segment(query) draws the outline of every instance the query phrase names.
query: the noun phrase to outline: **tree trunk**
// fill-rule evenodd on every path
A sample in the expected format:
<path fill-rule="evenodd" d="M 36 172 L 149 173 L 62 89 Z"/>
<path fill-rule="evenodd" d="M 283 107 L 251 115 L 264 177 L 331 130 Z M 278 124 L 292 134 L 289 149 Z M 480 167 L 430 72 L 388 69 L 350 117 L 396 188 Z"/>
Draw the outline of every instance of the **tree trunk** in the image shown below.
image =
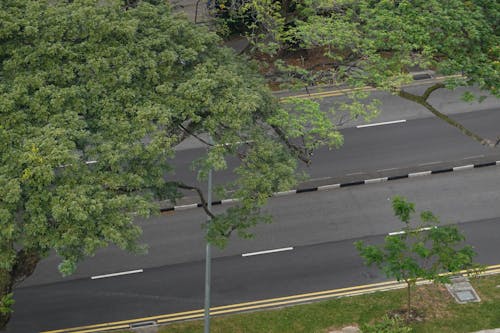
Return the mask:
<path fill-rule="evenodd" d="M 411 312 L 411 283 L 408 281 L 406 281 L 407 285 L 407 320 L 408 321 L 410 320 Z"/>
<path fill-rule="evenodd" d="M 8 306 L 4 307 L 7 304 L 2 304 L 2 300 L 8 295 L 13 292 L 13 288 L 16 284 L 21 282 L 28 277 L 32 275 L 41 257 L 36 250 L 24 249 L 17 252 L 14 264 L 10 270 L 0 269 L 0 331 L 5 330 L 6 326 L 10 319 L 11 313 L 8 308 Z"/>
<path fill-rule="evenodd" d="M 1 304 L 2 299 L 12 292 L 13 284 L 13 280 L 11 275 L 11 271 L 0 269 L 0 310 L 2 310 L 4 304 Z M 10 318 L 10 311 L 0 311 L 0 332 L 1 331 L 5 330 L 7 324 Z"/>

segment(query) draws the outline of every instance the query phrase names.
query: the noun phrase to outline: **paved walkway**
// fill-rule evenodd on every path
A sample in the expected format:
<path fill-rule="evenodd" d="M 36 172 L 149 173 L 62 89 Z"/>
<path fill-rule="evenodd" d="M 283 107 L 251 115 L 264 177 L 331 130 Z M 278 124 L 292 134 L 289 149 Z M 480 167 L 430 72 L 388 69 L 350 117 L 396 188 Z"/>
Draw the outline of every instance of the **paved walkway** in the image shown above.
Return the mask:
<path fill-rule="evenodd" d="M 172 7 L 173 12 L 179 12 L 181 11 L 185 13 L 189 20 L 197 24 L 209 24 L 211 18 L 208 11 L 207 6 L 207 0 L 170 0 Z"/>

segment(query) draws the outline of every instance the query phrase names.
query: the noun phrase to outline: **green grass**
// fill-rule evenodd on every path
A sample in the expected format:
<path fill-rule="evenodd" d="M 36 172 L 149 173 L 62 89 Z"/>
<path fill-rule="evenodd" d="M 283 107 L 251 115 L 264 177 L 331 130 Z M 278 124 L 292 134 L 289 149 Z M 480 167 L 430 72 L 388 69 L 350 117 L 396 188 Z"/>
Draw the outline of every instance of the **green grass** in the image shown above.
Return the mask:
<path fill-rule="evenodd" d="M 363 323 L 370 323 L 378 320 L 389 311 L 404 308 L 405 290 L 397 290 L 352 297 L 348 297 L 310 304 L 300 305 L 274 310 L 224 316 L 212 318 L 211 325 L 211 333 L 324 333 L 333 328 L 341 328 L 348 325 L 359 325 Z M 424 313 L 425 318 L 423 322 L 411 325 L 416 333 L 453 333 L 470 332 L 483 329 L 500 327 L 500 286 L 500 274 L 471 280 L 483 302 L 461 305 L 456 303 L 443 286 L 430 285 L 417 287 L 414 293 L 413 304 Z M 203 332 L 203 321 L 199 320 L 163 326 L 159 329 L 160 333 L 195 333 Z"/>

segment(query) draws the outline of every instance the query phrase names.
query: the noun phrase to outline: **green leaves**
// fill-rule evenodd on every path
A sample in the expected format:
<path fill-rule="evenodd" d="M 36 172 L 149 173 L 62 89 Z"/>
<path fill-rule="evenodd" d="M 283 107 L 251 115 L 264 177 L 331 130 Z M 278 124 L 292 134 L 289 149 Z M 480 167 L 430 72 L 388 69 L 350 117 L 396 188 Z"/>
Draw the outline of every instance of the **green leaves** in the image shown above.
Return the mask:
<path fill-rule="evenodd" d="M 476 254 L 471 246 L 463 245 L 465 238 L 455 226 L 438 226 L 439 221 L 435 215 L 428 211 L 421 212 L 420 217 L 422 222 L 413 227 L 410 226 L 412 214 L 416 212 L 414 204 L 409 202 L 403 197 L 397 196 L 393 198 L 392 205 L 395 216 L 399 218 L 404 225 L 402 232 L 398 234 L 386 236 L 383 245 L 366 245 L 361 241 L 354 243 L 367 265 L 375 265 L 385 273 L 387 277 L 394 278 L 398 281 L 403 281 L 407 284 L 408 296 L 408 315 L 410 310 L 410 287 L 416 283 L 418 279 L 426 279 L 441 283 L 448 282 L 450 274 L 457 274 L 462 270 L 466 270 L 470 273 L 476 272 L 479 266 L 473 263 L 473 259 Z"/>
<path fill-rule="evenodd" d="M 384 246 L 365 245 L 361 242 L 355 243 L 356 248 L 360 251 L 360 255 L 365 259 L 368 265 L 374 264 L 385 272 L 387 276 L 413 283 L 419 278 L 435 280 L 442 280 L 440 273 L 457 272 L 463 269 L 468 269 L 474 266 L 472 262 L 475 253 L 470 246 L 460 246 L 465 239 L 455 226 L 438 226 L 439 221 L 435 215 L 428 211 L 422 212 L 420 216 L 422 223 L 414 227 L 410 226 L 412 215 L 415 211 L 414 204 L 409 202 L 403 197 L 395 196 L 392 203 L 395 216 L 399 218 L 405 225 L 401 234 L 386 236 Z"/>
<path fill-rule="evenodd" d="M 329 83 L 357 86 L 369 85 L 391 91 L 412 80 L 408 72 L 417 70 L 433 70 L 445 75 L 461 74 L 468 79 L 461 84 L 465 86 L 477 85 L 497 96 L 500 77 L 498 20 L 500 7 L 497 3 L 489 1 L 470 1 L 454 0 L 445 2 L 436 0 L 424 1 L 337 1 L 333 2 L 315 1 L 273 1 L 253 0 L 248 2 L 242 11 L 252 10 L 252 20 L 244 21 L 250 24 L 249 36 L 257 50 L 256 54 L 265 53 L 272 57 L 265 61 L 284 60 L 295 51 L 299 51 L 302 58 L 313 55 L 312 63 L 317 66 L 318 54 L 323 54 L 326 58 L 324 65 L 329 67 L 333 78 Z M 314 76 L 315 68 L 302 68 L 312 73 L 303 83 L 310 84 L 309 79 Z M 287 65 L 292 67 L 293 60 Z M 301 69 L 294 69 L 298 74 Z"/>
<path fill-rule="evenodd" d="M 13 293 L 7 293 L 9 294 L 2 295 L 0 299 L 0 312 L 1 314 L 5 314 L 12 313 L 13 311 L 12 306 L 13 306 L 15 302 L 13 298 Z"/>
<path fill-rule="evenodd" d="M 401 221 L 408 225 L 410 218 L 411 214 L 415 212 L 414 204 L 408 202 L 403 198 L 399 196 L 395 196 L 392 201 L 392 205 L 394 213 Z"/>
<path fill-rule="evenodd" d="M 0 243 L 2 266 L 9 269 L 17 258 L 12 246 L 31 248 L 42 256 L 52 248 L 64 259 L 60 270 L 66 274 L 74 270 L 77 261 L 85 255 L 93 255 L 97 249 L 112 243 L 129 250 L 142 250 L 136 244 L 140 231 L 133 223 L 132 213 L 147 216 L 157 209 L 153 199 L 178 198 L 178 190 L 165 182 L 163 177 L 172 169 L 165 161 L 171 156 L 182 132 L 176 125 L 187 120 L 173 91 L 191 76 L 196 64 L 204 63 L 217 48 L 215 36 L 191 25 L 183 19 L 171 17 L 167 5 L 142 3 L 135 8 L 125 11 L 121 1 L 108 1 L 104 4 L 89 0 L 70 2 L 36 1 L 9 1 L 0 3 L 0 16 L 6 18 L 0 27 L 0 139 L 0 222 L 2 226 L 2 239 Z"/>
<path fill-rule="evenodd" d="M 293 187 L 298 179 L 297 160 L 308 162 L 312 150 L 322 145 L 336 147 L 343 142 L 331 119 L 319 110 L 318 102 L 290 101 L 283 104 L 273 98 L 252 61 L 235 56 L 233 51 L 220 46 L 220 41 L 215 34 L 172 14 L 163 1 L 139 1 L 125 10 L 121 0 L 43 1 L 6 0 L 0 3 L 0 140 L 0 251 L 1 267 L 8 270 L 20 259 L 15 249 L 27 249 L 39 258 L 54 250 L 62 259 L 60 271 L 69 275 L 83 257 L 93 255 L 99 248 L 114 244 L 126 250 L 141 252 L 145 249 L 137 243 L 141 231 L 132 221 L 136 215 L 147 216 L 158 211 L 157 200 L 168 200 L 172 203 L 182 195 L 170 161 L 175 160 L 175 146 L 188 137 L 212 137 L 214 144 L 204 141 L 209 149 L 194 166 L 202 177 L 209 169 L 221 170 L 228 167 L 227 159 L 236 157 L 241 161 L 235 172 L 239 177 L 220 191 L 239 198 L 238 204 L 213 220 L 208 231 L 208 240 L 223 246 L 232 232 L 249 238 L 249 229 L 257 223 L 269 221 L 269 217 L 261 215 L 260 208 L 273 193 Z M 260 16 L 264 21 L 282 23 L 280 18 L 269 12 L 271 16 Z M 278 9 L 269 3 L 271 10 Z"/>

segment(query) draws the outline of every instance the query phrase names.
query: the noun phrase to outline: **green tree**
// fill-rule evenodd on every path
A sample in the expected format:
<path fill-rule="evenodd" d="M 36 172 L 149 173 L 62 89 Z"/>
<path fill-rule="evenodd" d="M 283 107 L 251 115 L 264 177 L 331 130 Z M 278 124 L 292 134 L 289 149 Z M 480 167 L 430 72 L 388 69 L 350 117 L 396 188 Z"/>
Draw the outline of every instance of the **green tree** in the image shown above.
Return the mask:
<path fill-rule="evenodd" d="M 269 217 L 260 214 L 260 208 L 273 192 L 290 188 L 298 179 L 297 164 L 299 160 L 308 161 L 312 150 L 321 145 L 336 146 L 342 144 L 342 137 L 315 103 L 289 101 L 283 104 L 274 99 L 252 63 L 236 57 L 232 51 L 223 47 L 215 34 L 191 24 L 182 16 L 172 14 L 164 1 L 77 0 L 1 0 L 0 9 L 0 329 L 8 323 L 14 285 L 32 274 L 38 262 L 54 250 L 61 258 L 60 270 L 64 275 L 72 273 L 80 259 L 111 243 L 133 252 L 144 248 L 137 241 L 141 229 L 132 222 L 136 215 L 146 216 L 158 211 L 157 200 L 169 199 L 173 204 L 181 195 L 182 189 L 200 190 L 190 184 L 183 184 L 176 179 L 168 162 L 175 154 L 174 147 L 188 137 L 196 137 L 210 148 L 195 165 L 201 177 L 210 169 L 227 168 L 226 157 L 237 156 L 242 163 L 236 168 L 237 180 L 225 187 L 241 200 L 222 214 L 215 216 L 203 206 L 213 218 L 209 232 L 209 241 L 222 246 L 232 231 L 248 237 L 248 228 Z M 199 135 L 208 133 L 216 142 L 241 144 L 210 145 Z"/>
<path fill-rule="evenodd" d="M 421 222 L 412 227 L 410 220 L 412 215 L 415 211 L 414 204 L 401 197 L 395 196 L 392 201 L 394 213 L 404 225 L 400 234 L 386 236 L 383 246 L 366 245 L 361 241 L 355 242 L 356 247 L 368 265 L 374 264 L 385 273 L 387 277 L 394 278 L 398 281 L 404 281 L 407 286 L 407 314 L 409 318 L 411 311 L 411 289 L 416 283 L 418 279 L 432 280 L 436 283 L 445 283 L 449 281 L 449 275 L 454 274 L 466 269 L 473 273 L 479 266 L 473 263 L 474 251 L 470 245 L 463 245 L 464 237 L 455 226 L 438 226 L 439 222 L 438 218 L 429 211 L 425 211 L 420 214 Z"/>
<path fill-rule="evenodd" d="M 299 85 L 317 83 L 326 72 L 329 83 L 357 88 L 367 86 L 385 90 L 425 107 L 428 111 L 483 145 L 492 147 L 499 145 L 500 139 L 485 138 L 451 118 L 445 115 L 429 102 L 429 98 L 437 89 L 475 86 L 496 96 L 500 97 L 500 5 L 498 1 L 478 0 L 376 0 L 346 0 L 336 1 L 314 0 L 247 0 L 240 10 L 246 13 L 251 10 L 254 19 L 248 29 L 248 36 L 254 46 L 253 51 L 267 62 L 271 61 L 276 72 L 281 74 L 286 83 Z M 406 90 L 403 85 L 412 81 L 411 72 L 416 70 L 430 70 L 449 77 L 442 82 L 435 83 L 419 95 Z M 302 59 L 311 54 L 322 54 L 325 60 L 322 74 L 315 70 L 319 65 L 316 60 L 313 68 L 307 68 L 294 62 L 287 62 L 287 56 L 295 53 Z M 464 99 L 485 98 L 465 92 Z M 269 57 L 261 57 L 262 52 Z"/>

